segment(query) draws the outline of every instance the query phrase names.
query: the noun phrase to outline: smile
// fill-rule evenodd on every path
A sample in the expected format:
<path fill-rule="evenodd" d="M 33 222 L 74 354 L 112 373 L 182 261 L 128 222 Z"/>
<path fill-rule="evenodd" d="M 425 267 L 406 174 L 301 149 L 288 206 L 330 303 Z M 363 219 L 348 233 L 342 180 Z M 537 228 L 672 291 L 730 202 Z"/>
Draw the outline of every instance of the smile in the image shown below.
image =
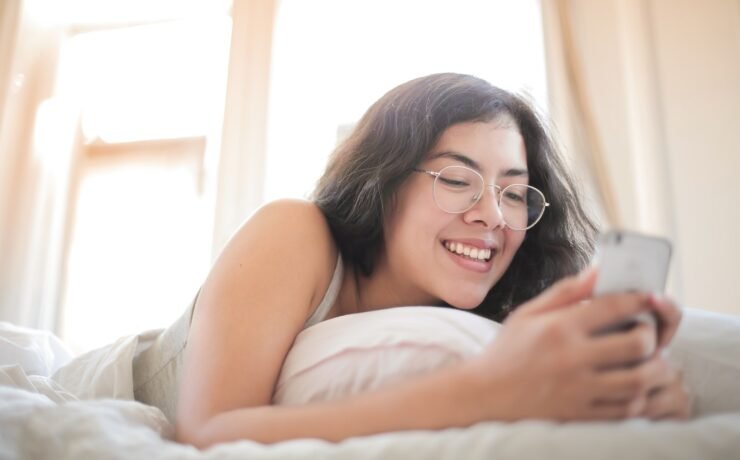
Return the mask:
<path fill-rule="evenodd" d="M 450 252 L 457 255 L 470 260 L 486 262 L 490 260 L 492 255 L 492 249 L 485 249 L 467 245 L 459 242 L 444 241 L 443 244 L 446 249 Z"/>

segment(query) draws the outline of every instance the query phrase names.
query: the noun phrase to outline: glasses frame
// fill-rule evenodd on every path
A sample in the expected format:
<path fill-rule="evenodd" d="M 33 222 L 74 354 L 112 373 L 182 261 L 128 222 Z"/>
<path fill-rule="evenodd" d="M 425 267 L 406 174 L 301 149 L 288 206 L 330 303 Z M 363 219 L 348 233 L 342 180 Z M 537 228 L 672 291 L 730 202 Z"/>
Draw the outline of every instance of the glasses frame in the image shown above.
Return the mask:
<path fill-rule="evenodd" d="M 482 192 L 487 188 L 492 188 L 496 193 L 497 206 L 501 209 L 501 199 L 507 189 L 514 186 L 524 186 L 538 193 L 542 198 L 544 205 L 539 215 L 532 223 L 523 229 L 518 229 L 511 227 L 504 221 L 508 229 L 516 231 L 525 231 L 530 229 L 536 225 L 541 219 L 546 209 L 550 204 L 546 199 L 544 193 L 535 187 L 525 184 L 510 184 L 503 188 L 495 183 L 488 184 L 480 173 L 468 167 L 459 165 L 451 165 L 443 168 L 438 171 L 432 171 L 414 167 L 413 171 L 427 174 L 434 177 L 433 188 L 433 198 L 437 207 L 441 210 L 450 214 L 462 214 L 473 208 L 481 199 L 483 193 L 479 193 L 471 204 L 463 210 L 454 212 L 445 209 L 440 206 L 437 200 L 436 191 L 437 180 L 444 171 L 451 168 L 460 168 L 465 169 L 473 173 L 480 178 L 480 180 L 483 185 Z"/>

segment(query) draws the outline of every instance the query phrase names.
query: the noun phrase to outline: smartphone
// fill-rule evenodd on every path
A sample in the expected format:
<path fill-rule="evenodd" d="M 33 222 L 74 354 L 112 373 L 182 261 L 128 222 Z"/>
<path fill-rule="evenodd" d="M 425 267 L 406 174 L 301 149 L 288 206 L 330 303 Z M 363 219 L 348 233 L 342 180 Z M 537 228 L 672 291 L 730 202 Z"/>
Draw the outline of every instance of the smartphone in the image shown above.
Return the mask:
<path fill-rule="evenodd" d="M 599 273 L 593 295 L 600 295 L 633 291 L 663 293 L 668 275 L 672 249 L 669 240 L 661 237 L 647 235 L 635 232 L 622 230 L 612 230 L 603 234 L 598 238 L 593 262 L 599 267 Z"/>
<path fill-rule="evenodd" d="M 594 291 L 594 296 L 616 293 L 637 292 L 663 293 L 668 276 L 672 250 L 671 242 L 665 238 L 624 230 L 612 230 L 600 235 L 597 241 L 595 255 L 592 263 L 598 267 L 598 275 Z M 598 334 L 629 330 L 640 321 L 656 324 L 655 317 L 649 313 L 644 313 L 630 320 L 604 329 Z"/>

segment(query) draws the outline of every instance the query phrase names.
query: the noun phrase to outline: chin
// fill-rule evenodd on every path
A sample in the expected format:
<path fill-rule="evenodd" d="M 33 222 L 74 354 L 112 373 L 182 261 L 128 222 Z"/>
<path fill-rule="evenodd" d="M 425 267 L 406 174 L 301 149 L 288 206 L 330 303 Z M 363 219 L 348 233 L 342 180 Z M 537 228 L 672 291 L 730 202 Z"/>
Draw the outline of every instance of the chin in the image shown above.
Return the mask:
<path fill-rule="evenodd" d="M 475 293 L 471 293 L 471 295 L 462 295 L 450 296 L 447 298 L 443 299 L 446 303 L 455 308 L 465 310 L 471 310 L 479 306 L 483 301 L 487 293 L 479 294 Z"/>

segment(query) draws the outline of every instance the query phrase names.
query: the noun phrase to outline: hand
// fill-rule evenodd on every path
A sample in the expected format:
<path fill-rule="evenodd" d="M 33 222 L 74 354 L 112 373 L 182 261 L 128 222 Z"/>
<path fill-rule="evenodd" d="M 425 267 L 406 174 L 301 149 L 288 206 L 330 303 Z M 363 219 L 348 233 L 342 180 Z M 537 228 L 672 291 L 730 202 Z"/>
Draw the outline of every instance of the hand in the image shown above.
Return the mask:
<path fill-rule="evenodd" d="M 656 314 L 658 330 L 658 348 L 663 349 L 668 346 L 675 334 L 682 318 L 682 312 L 674 301 L 667 297 L 653 294 L 649 296 L 649 300 L 651 307 Z"/>
<path fill-rule="evenodd" d="M 676 376 L 661 354 L 656 354 L 656 333 L 654 327 L 642 324 L 626 332 L 597 336 L 595 332 L 646 311 L 657 312 L 661 326 L 660 345 L 667 344 L 675 332 L 681 317 L 674 305 L 667 301 L 636 293 L 612 295 L 591 299 L 597 271 L 589 269 L 578 276 L 560 281 L 537 297 L 514 311 L 505 322 L 497 337 L 470 365 L 474 383 L 479 383 L 471 391 L 480 390 L 478 409 L 483 419 L 514 420 L 525 418 L 541 418 L 561 420 L 618 419 L 637 415 L 646 408 L 644 395 L 653 388 L 668 386 Z M 636 362 L 640 363 L 629 368 L 624 365 Z"/>
<path fill-rule="evenodd" d="M 642 400 L 643 407 L 639 414 L 640 416 L 654 420 L 673 419 L 687 420 L 691 417 L 692 409 L 693 399 L 684 383 L 682 374 L 678 371 L 674 371 L 672 380 L 665 386 L 652 389 Z"/>

